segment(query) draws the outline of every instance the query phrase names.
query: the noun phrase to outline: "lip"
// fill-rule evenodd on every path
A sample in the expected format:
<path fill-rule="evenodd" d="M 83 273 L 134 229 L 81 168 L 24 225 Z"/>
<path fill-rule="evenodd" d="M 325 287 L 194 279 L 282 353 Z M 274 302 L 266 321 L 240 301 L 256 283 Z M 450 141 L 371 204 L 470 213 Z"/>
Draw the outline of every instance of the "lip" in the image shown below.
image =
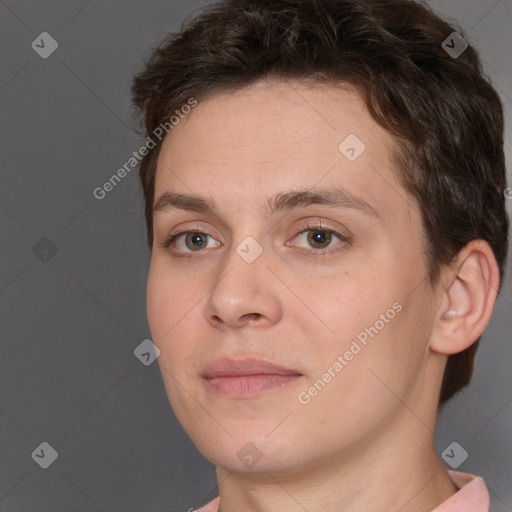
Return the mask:
<path fill-rule="evenodd" d="M 279 375 L 283 376 L 296 375 L 302 375 L 297 371 L 265 360 L 254 358 L 235 359 L 225 358 L 221 358 L 207 365 L 203 375 L 206 378 L 242 376 L 257 375 Z"/>
<path fill-rule="evenodd" d="M 269 361 L 254 358 L 234 359 L 223 358 L 213 362 L 206 367 L 203 376 L 211 388 L 217 393 L 225 396 L 237 398 L 247 398 L 257 396 L 265 392 L 278 387 L 283 387 L 303 376 L 300 372 L 294 369 L 288 368 Z"/>

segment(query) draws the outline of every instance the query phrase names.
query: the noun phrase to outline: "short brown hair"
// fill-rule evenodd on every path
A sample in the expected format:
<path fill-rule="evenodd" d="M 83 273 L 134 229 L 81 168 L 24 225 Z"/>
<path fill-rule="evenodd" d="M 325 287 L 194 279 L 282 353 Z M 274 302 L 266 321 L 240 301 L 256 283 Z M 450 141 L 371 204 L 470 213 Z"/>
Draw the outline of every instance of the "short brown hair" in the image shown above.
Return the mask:
<path fill-rule="evenodd" d="M 404 187 L 418 202 L 423 222 L 426 261 L 431 283 L 435 283 L 441 265 L 450 263 L 459 251 L 472 240 L 483 239 L 490 244 L 497 260 L 502 282 L 508 243 L 508 219 L 505 206 L 506 179 L 503 146 L 503 108 L 498 94 L 484 74 L 476 50 L 470 46 L 458 57 L 450 56 L 441 44 L 455 31 L 464 38 L 463 30 L 442 19 L 424 3 L 412 0 L 222 0 L 209 6 L 198 16 L 186 22 L 179 33 L 169 35 L 152 54 L 145 67 L 134 79 L 132 90 L 133 103 L 144 115 L 145 133 L 149 136 L 192 97 L 200 101 L 218 93 L 241 89 L 264 79 L 293 80 L 332 84 L 349 83 L 360 92 L 373 119 L 392 134 L 396 144 L 399 177 Z M 463 352 L 449 356 L 440 393 L 440 405 L 469 383 L 479 339 Z M 144 195 L 148 245 L 153 245 L 152 211 L 157 160 L 162 140 L 141 160 L 139 173 Z"/>

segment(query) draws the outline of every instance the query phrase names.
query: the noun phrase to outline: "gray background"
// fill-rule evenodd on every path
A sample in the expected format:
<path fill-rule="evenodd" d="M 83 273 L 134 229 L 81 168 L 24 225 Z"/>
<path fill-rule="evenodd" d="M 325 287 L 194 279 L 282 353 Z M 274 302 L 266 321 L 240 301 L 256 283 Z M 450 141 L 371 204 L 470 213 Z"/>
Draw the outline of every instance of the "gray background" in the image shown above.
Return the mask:
<path fill-rule="evenodd" d="M 6 1 L 0 3 L 0 175 L 0 266 L 0 511 L 186 511 L 216 496 L 215 468 L 199 454 L 171 412 L 157 365 L 144 366 L 132 352 L 150 334 L 145 314 L 145 280 L 150 256 L 145 245 L 141 195 L 135 169 L 101 201 L 91 195 L 94 188 L 102 185 L 141 146 L 128 96 L 131 78 L 166 32 L 178 30 L 182 20 L 207 1 L 86 1 Z M 505 283 L 492 322 L 481 341 L 473 383 L 444 409 L 440 417 L 435 443 L 439 453 L 456 440 L 470 455 L 458 470 L 477 473 L 487 480 L 494 511 L 512 510 L 512 405 L 511 366 L 512 298 L 510 281 Z M 488 71 L 501 94 L 507 114 L 509 136 L 512 104 L 511 0 L 431 1 L 443 15 L 458 20 L 482 55 Z M 42 59 L 30 45 L 45 30 L 60 44 L 50 58 Z M 58 459 L 47 469 L 42 469 L 30 455 L 45 440 L 58 452 Z M 43 262 L 40 249 L 50 250 Z M 507 157 L 510 164 L 510 143 L 506 144 Z M 52 254 L 48 238 L 58 251 Z"/>

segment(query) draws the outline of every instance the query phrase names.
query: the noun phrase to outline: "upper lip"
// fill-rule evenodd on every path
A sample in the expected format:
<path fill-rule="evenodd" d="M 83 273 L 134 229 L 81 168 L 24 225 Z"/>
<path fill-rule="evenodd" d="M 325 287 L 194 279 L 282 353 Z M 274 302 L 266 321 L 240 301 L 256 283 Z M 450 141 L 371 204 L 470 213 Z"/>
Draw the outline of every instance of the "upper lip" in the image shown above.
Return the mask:
<path fill-rule="evenodd" d="M 300 372 L 265 360 L 254 358 L 233 359 L 227 358 L 220 358 L 207 365 L 203 375 L 206 378 L 255 375 L 263 374 L 274 375 L 300 375 Z"/>

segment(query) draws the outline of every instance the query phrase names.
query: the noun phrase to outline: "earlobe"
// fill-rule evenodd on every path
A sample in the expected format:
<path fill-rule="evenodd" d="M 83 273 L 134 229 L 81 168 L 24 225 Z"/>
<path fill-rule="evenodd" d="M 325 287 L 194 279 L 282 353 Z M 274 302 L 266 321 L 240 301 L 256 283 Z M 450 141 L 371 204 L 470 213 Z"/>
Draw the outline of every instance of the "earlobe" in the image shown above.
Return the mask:
<path fill-rule="evenodd" d="M 430 345 L 431 350 L 447 355 L 460 352 L 466 349 L 480 337 L 491 318 L 499 286 L 499 269 L 492 250 L 487 242 L 480 240 L 471 242 L 460 252 L 454 265 L 446 269 L 448 285 L 443 292 L 442 303 L 436 318 Z"/>

